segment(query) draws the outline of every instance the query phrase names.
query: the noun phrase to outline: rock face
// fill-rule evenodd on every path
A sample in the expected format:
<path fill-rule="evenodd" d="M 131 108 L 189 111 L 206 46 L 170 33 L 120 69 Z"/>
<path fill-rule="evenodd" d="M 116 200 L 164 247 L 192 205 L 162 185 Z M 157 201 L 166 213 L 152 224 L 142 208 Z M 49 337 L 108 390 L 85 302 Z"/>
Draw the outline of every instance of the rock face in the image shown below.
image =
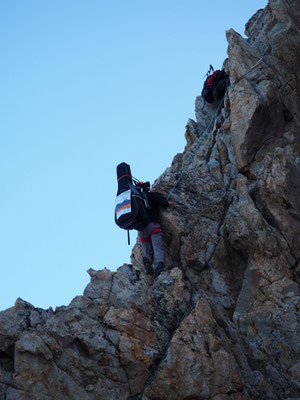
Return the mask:
<path fill-rule="evenodd" d="M 172 196 L 175 203 L 161 214 L 166 248 L 166 271 L 155 280 L 146 275 L 141 260 L 141 250 L 138 244 L 133 248 L 132 265 L 124 265 L 115 272 L 89 270 L 91 281 L 81 296 L 76 297 L 67 307 L 45 310 L 35 308 L 21 299 L 17 300 L 15 306 L 0 313 L 0 400 L 94 400 L 98 399 L 151 400 L 208 400 L 300 399 L 300 144 L 300 2 L 295 0 L 270 0 L 266 8 L 257 12 L 246 25 L 247 40 L 232 30 L 226 32 L 229 45 L 226 66 L 232 82 L 222 109 L 209 130 L 203 133 L 217 107 L 203 103 L 202 97 L 196 98 L 196 121 L 189 120 L 186 131 L 187 144 L 184 152 L 175 156 L 173 163 L 156 181 L 154 187 L 169 193 L 184 167 L 185 171 Z"/>

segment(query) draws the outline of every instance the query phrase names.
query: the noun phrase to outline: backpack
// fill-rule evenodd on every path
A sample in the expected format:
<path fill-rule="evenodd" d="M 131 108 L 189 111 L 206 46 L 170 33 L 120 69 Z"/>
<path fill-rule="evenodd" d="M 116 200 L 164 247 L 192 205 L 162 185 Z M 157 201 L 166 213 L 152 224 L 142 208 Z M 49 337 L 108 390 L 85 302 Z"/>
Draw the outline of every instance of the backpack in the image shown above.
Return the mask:
<path fill-rule="evenodd" d="M 117 166 L 118 192 L 117 191 L 115 210 L 115 221 L 118 226 L 123 229 L 128 230 L 136 229 L 137 230 L 142 230 L 147 226 L 150 221 L 148 210 L 150 210 L 150 206 L 146 194 L 150 188 L 150 182 L 143 183 L 137 182 L 133 183 L 133 179 L 129 165 L 123 162 Z"/>
<path fill-rule="evenodd" d="M 213 74 L 208 75 L 206 80 L 205 80 L 203 89 L 201 95 L 208 103 L 212 103 L 215 101 L 213 97 L 213 90 L 219 81 L 220 79 L 220 75 L 222 75 L 220 70 L 217 70 L 212 73 Z"/>

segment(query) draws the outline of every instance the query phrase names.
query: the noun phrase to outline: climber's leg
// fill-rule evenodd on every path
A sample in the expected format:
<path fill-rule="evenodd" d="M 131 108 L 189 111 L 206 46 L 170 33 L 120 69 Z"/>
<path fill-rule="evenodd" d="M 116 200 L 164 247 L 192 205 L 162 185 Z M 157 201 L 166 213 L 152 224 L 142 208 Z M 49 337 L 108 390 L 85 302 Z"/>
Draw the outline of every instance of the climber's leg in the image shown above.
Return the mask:
<path fill-rule="evenodd" d="M 154 262 L 156 269 L 159 263 L 164 263 L 164 249 L 162 232 L 159 224 L 157 223 L 156 223 L 152 233 L 151 235 L 151 239 L 154 255 Z"/>
<path fill-rule="evenodd" d="M 142 250 L 143 254 L 143 263 L 147 273 L 151 275 L 154 273 L 152 266 L 153 260 L 153 250 L 151 242 L 151 233 L 153 229 L 152 228 L 151 224 L 148 224 L 144 230 L 140 231 L 138 235 Z"/>

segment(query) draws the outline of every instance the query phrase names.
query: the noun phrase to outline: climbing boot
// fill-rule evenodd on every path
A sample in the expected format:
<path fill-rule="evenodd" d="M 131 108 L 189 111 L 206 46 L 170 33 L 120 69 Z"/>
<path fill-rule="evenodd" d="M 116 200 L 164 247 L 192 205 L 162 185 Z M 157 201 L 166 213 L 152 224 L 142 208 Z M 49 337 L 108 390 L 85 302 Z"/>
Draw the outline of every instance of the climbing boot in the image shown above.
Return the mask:
<path fill-rule="evenodd" d="M 146 257 L 143 257 L 143 262 L 145 269 L 147 273 L 147 274 L 152 275 L 154 274 L 154 271 L 150 262 Z"/>
<path fill-rule="evenodd" d="M 157 266 L 154 272 L 155 277 L 157 277 L 161 274 L 160 273 L 164 271 L 164 264 L 163 262 L 159 262 L 157 265 Z"/>

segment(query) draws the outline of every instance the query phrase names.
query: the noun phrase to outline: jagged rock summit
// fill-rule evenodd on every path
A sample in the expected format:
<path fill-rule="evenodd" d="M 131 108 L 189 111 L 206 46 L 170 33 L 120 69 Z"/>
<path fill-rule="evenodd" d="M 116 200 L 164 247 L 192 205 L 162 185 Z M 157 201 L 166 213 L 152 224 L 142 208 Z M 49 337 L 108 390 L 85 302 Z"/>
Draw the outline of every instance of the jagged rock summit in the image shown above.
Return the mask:
<path fill-rule="evenodd" d="M 138 244 L 133 250 L 132 265 L 125 264 L 115 272 L 88 270 L 91 279 L 82 296 L 78 296 L 67 306 L 46 310 L 35 308 L 19 298 L 14 307 L 0 313 L 0 400 L 94 400 L 99 399 L 142 400 L 251 400 L 256 399 L 293 400 L 300 399 L 300 292 L 300 96 L 300 2 L 293 0 L 270 0 L 266 8 L 257 12 L 246 25 L 247 40 L 232 30 L 227 31 L 228 59 L 225 64 L 231 83 L 223 108 L 207 133 L 203 133 L 216 107 L 204 104 L 202 97 L 196 98 L 196 121 L 189 120 L 186 131 L 187 144 L 183 153 L 176 155 L 172 164 L 156 181 L 155 187 L 170 192 L 185 165 L 186 170 L 173 195 L 175 205 L 164 211 L 162 216 L 167 256 L 166 271 L 155 280 L 145 274 Z"/>

